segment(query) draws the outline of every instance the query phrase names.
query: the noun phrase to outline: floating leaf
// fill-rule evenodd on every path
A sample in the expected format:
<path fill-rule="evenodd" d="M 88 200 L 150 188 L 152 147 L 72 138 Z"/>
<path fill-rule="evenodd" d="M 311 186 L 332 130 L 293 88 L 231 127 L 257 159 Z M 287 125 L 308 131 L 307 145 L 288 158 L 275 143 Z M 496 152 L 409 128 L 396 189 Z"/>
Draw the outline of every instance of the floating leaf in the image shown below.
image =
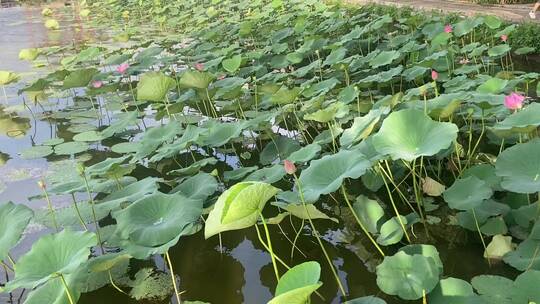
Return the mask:
<path fill-rule="evenodd" d="M 485 200 L 491 197 L 493 193 L 492 189 L 490 188 L 488 184 L 474 176 L 471 176 L 456 180 L 452 186 L 446 190 L 443 194 L 444 199 L 448 204 L 450 208 L 460 210 L 469 210 L 478 207 Z"/>
<path fill-rule="evenodd" d="M 279 280 L 276 288 L 275 297 L 267 303 L 269 304 L 303 304 L 308 302 L 312 293 L 323 284 L 319 282 L 320 274 L 320 265 L 316 262 L 310 261 L 312 262 L 305 262 L 295 266 L 287 271 Z"/>
<path fill-rule="evenodd" d="M 42 158 L 47 156 L 53 153 L 53 148 L 50 146 L 34 146 L 30 148 L 22 151 L 20 154 L 22 159 L 31 159 Z"/>

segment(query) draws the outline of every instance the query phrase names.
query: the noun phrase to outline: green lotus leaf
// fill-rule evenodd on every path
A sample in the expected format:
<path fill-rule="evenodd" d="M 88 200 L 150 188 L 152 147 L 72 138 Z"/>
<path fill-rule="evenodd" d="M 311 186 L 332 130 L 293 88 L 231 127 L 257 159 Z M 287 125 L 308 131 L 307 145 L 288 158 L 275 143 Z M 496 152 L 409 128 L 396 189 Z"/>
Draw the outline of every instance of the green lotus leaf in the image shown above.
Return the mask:
<path fill-rule="evenodd" d="M 432 258 L 438 268 L 440 273 L 443 273 L 443 264 L 439 256 L 438 251 L 435 246 L 431 245 L 419 244 L 411 244 L 400 248 L 399 251 L 403 251 L 409 255 L 413 255 L 418 254 L 427 257 Z"/>
<path fill-rule="evenodd" d="M 284 105 L 292 103 L 296 100 L 302 90 L 301 88 L 297 87 L 290 89 L 284 86 L 282 86 L 279 90 L 274 93 L 270 98 L 270 101 L 275 104 Z"/>
<path fill-rule="evenodd" d="M 312 293 L 323 284 L 319 282 L 320 274 L 320 265 L 316 262 L 310 261 L 297 265 L 290 269 L 279 279 L 274 298 L 267 303 L 270 304 L 303 304 L 308 302 Z"/>
<path fill-rule="evenodd" d="M 214 77 L 210 74 L 205 72 L 191 71 L 185 71 L 182 75 L 179 81 L 179 86 L 186 88 L 203 89 L 207 89 L 210 83 L 213 81 Z"/>
<path fill-rule="evenodd" d="M 540 140 L 533 140 L 523 144 L 518 144 L 503 151 L 499 156 L 496 163 L 496 175 L 502 177 L 501 185 L 505 190 L 521 193 L 534 193 L 540 191 L 540 153 L 538 153 L 540 146 Z"/>
<path fill-rule="evenodd" d="M 384 211 L 378 202 L 375 200 L 370 199 L 363 195 L 361 195 L 356 198 L 355 204 L 354 202 L 353 207 L 354 211 L 366 229 L 371 233 L 378 233 L 380 225 L 379 222 L 384 216 Z"/>
<path fill-rule="evenodd" d="M 88 85 L 95 75 L 99 73 L 98 69 L 92 68 L 85 68 L 87 69 L 82 69 L 71 71 L 64 79 L 62 88 L 63 90 L 74 88 L 85 87 Z"/>
<path fill-rule="evenodd" d="M 536 48 L 534 47 L 522 47 L 515 50 L 515 52 L 516 54 L 521 56 L 524 55 L 530 54 L 535 52 L 536 50 Z"/>
<path fill-rule="evenodd" d="M 494 193 L 487 183 L 479 179 L 475 176 L 470 176 L 468 177 L 456 180 L 453 185 L 446 190 L 443 194 L 443 198 L 448 204 L 450 208 L 460 210 L 469 210 L 480 206 L 483 201 L 490 198 Z"/>
<path fill-rule="evenodd" d="M 8 71 L 0 71 L 0 85 L 5 85 L 18 81 L 19 77 L 18 75 L 12 72 Z"/>
<path fill-rule="evenodd" d="M 17 261 L 16 265 L 15 278 L 5 286 L 5 291 L 11 290 L 22 287 L 34 288 L 47 281 L 61 274 L 66 275 L 74 272 L 83 263 L 87 260 L 90 254 L 90 248 L 97 245 L 97 239 L 95 234 L 91 232 L 76 232 L 68 230 L 64 230 L 58 233 L 46 235 L 42 237 L 34 243 L 30 251 L 25 254 Z"/>
<path fill-rule="evenodd" d="M 438 285 L 433 291 L 429 293 L 428 298 L 429 303 L 436 304 L 446 304 L 450 303 L 455 304 L 482 304 L 481 299 L 475 294 L 471 285 L 467 282 L 463 280 L 455 278 L 450 277 L 440 280 Z"/>
<path fill-rule="evenodd" d="M 393 79 L 393 77 L 400 75 L 403 70 L 403 66 L 400 65 L 387 71 L 383 71 L 376 74 L 372 74 L 364 78 L 359 81 L 360 84 L 369 84 L 374 82 L 383 83 L 387 82 Z"/>
<path fill-rule="evenodd" d="M 72 139 L 75 141 L 82 142 L 91 142 L 100 141 L 104 138 L 101 132 L 97 131 L 87 131 L 75 135 Z"/>
<path fill-rule="evenodd" d="M 280 164 L 276 164 L 276 165 L 269 167 L 262 168 L 248 175 L 243 181 L 257 181 L 264 182 L 270 184 L 277 182 L 283 178 L 286 174 L 284 166 Z"/>
<path fill-rule="evenodd" d="M 192 175 L 196 174 L 204 167 L 210 165 L 214 165 L 217 163 L 217 159 L 213 157 L 208 157 L 210 158 L 205 158 L 197 161 L 191 164 L 187 167 L 170 171 L 169 170 L 168 174 L 173 175 Z"/>
<path fill-rule="evenodd" d="M 508 45 L 506 44 L 502 44 L 493 47 L 488 50 L 488 55 L 491 57 L 499 57 L 504 55 L 510 51 L 511 49 L 512 48 Z"/>
<path fill-rule="evenodd" d="M 498 130 L 510 130 L 520 132 L 530 132 L 536 129 L 540 124 L 540 103 L 533 103 L 519 111 L 512 114 L 507 117 L 502 121 L 496 123 L 493 127 L 493 129 Z"/>
<path fill-rule="evenodd" d="M 174 79 L 165 75 L 161 72 L 147 72 L 142 75 L 138 84 L 137 85 L 137 100 L 142 101 L 146 101 L 163 102 L 166 97 L 168 92 L 175 87 L 176 83 Z"/>
<path fill-rule="evenodd" d="M 190 177 L 174 188 L 172 189 L 170 193 L 179 193 L 191 199 L 199 200 L 204 201 L 216 191 L 218 187 L 218 184 L 215 178 L 211 175 L 207 173 L 201 172 L 194 176 Z"/>
<path fill-rule="evenodd" d="M 344 131 L 340 139 L 340 144 L 343 146 L 349 146 L 353 145 L 366 138 L 371 134 L 375 126 L 379 121 L 383 113 L 388 111 L 385 109 L 375 109 L 368 112 L 365 116 L 355 118 L 352 126 Z"/>
<path fill-rule="evenodd" d="M 39 49 L 35 48 L 29 48 L 27 49 L 22 49 L 19 53 L 18 57 L 22 60 L 32 61 L 36 59 L 39 55 L 40 52 Z"/>
<path fill-rule="evenodd" d="M 24 303 L 27 304 L 40 304 L 44 303 L 53 304 L 70 304 L 65 288 L 60 278 L 57 278 L 50 280 L 41 286 L 36 289 L 31 291 L 28 295 Z M 81 291 L 76 281 L 76 276 L 72 275 L 66 275 L 65 278 L 67 284 L 71 295 L 74 301 L 78 301 L 81 294 Z"/>
<path fill-rule="evenodd" d="M 174 287 L 169 275 L 163 272 L 158 272 L 151 268 L 141 268 L 135 275 L 135 279 L 131 282 L 129 284 L 132 288 L 129 293 L 131 297 L 139 301 L 157 301 L 159 302 L 171 297 L 174 292 Z"/>
<path fill-rule="evenodd" d="M 319 144 L 314 143 L 306 146 L 290 154 L 286 159 L 293 162 L 298 163 L 304 163 L 309 161 L 316 157 L 318 155 L 322 148 Z"/>
<path fill-rule="evenodd" d="M 474 176 L 482 180 L 488 184 L 494 191 L 501 191 L 503 190 L 500 184 L 503 179 L 495 174 L 495 167 L 490 164 L 480 164 L 471 167 L 462 172 L 462 179 L 470 176 Z"/>
<path fill-rule="evenodd" d="M 89 145 L 87 143 L 83 142 L 66 142 L 68 143 L 63 143 L 58 145 L 54 147 L 54 151 L 56 155 L 71 155 L 76 154 L 87 151 L 89 149 Z"/>
<path fill-rule="evenodd" d="M 58 30 L 60 27 L 60 25 L 58 21 L 54 19 L 47 19 L 45 22 L 45 27 L 50 30 Z"/>
<path fill-rule="evenodd" d="M 507 253 L 503 258 L 504 262 L 517 269 L 521 271 L 525 271 L 529 269 L 540 270 L 540 255 L 538 255 L 538 251 L 540 247 L 540 240 L 529 238 L 519 244 L 517 248 L 513 251 Z"/>
<path fill-rule="evenodd" d="M 287 159 L 290 154 L 300 149 L 301 147 L 297 140 L 288 137 L 280 136 L 270 141 L 266 146 L 265 146 L 260 155 L 260 164 L 265 165 L 271 164 L 274 160 L 278 159 L 283 160 Z"/>
<path fill-rule="evenodd" d="M 319 210 L 315 205 L 311 204 L 306 204 L 305 207 L 301 204 L 291 204 L 280 202 L 271 203 L 280 208 L 285 210 L 289 213 L 301 219 L 324 219 L 331 220 L 337 223 L 340 222 L 336 218 L 332 218 L 327 215 Z"/>
<path fill-rule="evenodd" d="M 469 33 L 474 30 L 474 28 L 481 24 L 477 22 L 473 19 L 465 19 L 455 24 L 453 32 L 457 37 L 461 37 Z"/>
<path fill-rule="evenodd" d="M 223 175 L 224 177 L 224 181 L 226 182 L 230 181 L 239 180 L 246 176 L 248 174 L 256 170 L 260 167 L 256 166 L 252 166 L 250 167 L 243 167 L 230 171 L 225 171 Z"/>
<path fill-rule="evenodd" d="M 498 17 L 493 15 L 488 15 L 484 16 L 484 22 L 489 28 L 494 30 L 499 28 L 502 24 L 502 20 Z"/>
<path fill-rule="evenodd" d="M 42 145 L 50 146 L 54 146 L 63 143 L 65 140 L 62 138 L 52 138 L 47 140 L 46 140 L 42 142 Z"/>
<path fill-rule="evenodd" d="M 117 222 L 116 232 L 120 237 L 129 241 L 137 246 L 146 247 L 157 247 L 165 244 L 174 245 L 180 236 L 184 235 L 190 231 L 188 228 L 200 219 L 202 212 L 202 201 L 190 199 L 179 194 L 165 194 L 157 192 L 136 201 L 123 210 L 113 213 L 113 216 Z M 168 248 L 161 248 L 161 253 L 165 253 Z M 169 242 L 176 241 L 172 244 Z"/>
<path fill-rule="evenodd" d="M 224 69 L 230 73 L 233 73 L 237 71 L 240 67 L 242 59 L 242 56 L 240 55 L 236 55 L 230 58 L 222 60 L 222 65 Z"/>
<path fill-rule="evenodd" d="M 474 277 L 471 282 L 473 286 L 481 296 L 484 303 L 534 303 L 540 301 L 540 295 L 537 288 L 538 284 L 540 281 L 540 271 L 532 270 L 528 270 L 517 277 L 515 281 L 509 279 L 504 277 L 492 275 L 482 275 Z"/>
<path fill-rule="evenodd" d="M 380 234 L 377 239 L 377 243 L 385 246 L 395 244 L 401 241 L 403 237 L 404 233 L 401 222 L 404 226 L 407 224 L 407 218 L 400 215 L 401 223 L 397 216 L 395 216 L 387 221 L 381 226 L 380 230 Z"/>
<path fill-rule="evenodd" d="M 345 302 L 342 304 L 387 304 L 385 301 L 377 297 L 373 296 L 365 296 L 367 297 L 362 297 L 353 299 Z"/>
<path fill-rule="evenodd" d="M 34 146 L 30 148 L 22 151 L 20 154 L 22 159 L 31 159 L 42 158 L 47 156 L 53 153 L 53 148 L 50 146 Z"/>
<path fill-rule="evenodd" d="M 432 156 L 440 151 L 448 148 L 457 137 L 458 129 L 456 125 L 451 123 L 433 121 L 421 111 L 413 109 L 406 109 L 392 113 L 384 120 L 380 130 L 373 138 L 373 145 L 378 152 L 385 155 L 389 155 L 393 160 L 402 159 L 408 161 L 412 161 L 421 156 Z"/>
<path fill-rule="evenodd" d="M 400 57 L 400 52 L 398 51 L 384 51 L 379 53 L 379 54 L 369 61 L 369 63 L 372 68 L 376 68 L 390 64 L 396 59 Z"/>
<path fill-rule="evenodd" d="M 341 61 L 345 56 L 347 52 L 347 49 L 343 47 L 341 47 L 339 48 L 334 50 L 328 55 L 323 63 L 323 66 L 330 66 L 335 64 Z"/>
<path fill-rule="evenodd" d="M 349 178 L 356 179 L 363 175 L 371 165 L 365 156 L 357 151 L 341 150 L 338 153 L 325 156 L 320 159 L 312 161 L 309 167 L 300 173 L 299 184 L 303 193 L 305 200 L 310 202 L 318 200 L 319 196 L 323 194 L 328 194 L 337 190 L 341 185 L 345 178 Z"/>
<path fill-rule="evenodd" d="M 225 231 L 236 230 L 246 228 L 255 224 L 261 212 L 268 200 L 272 198 L 278 191 L 278 189 L 268 184 L 260 182 L 242 182 L 236 184 L 224 192 L 218 199 L 208 217 L 206 221 L 204 234 L 206 239 L 214 235 Z"/>
<path fill-rule="evenodd" d="M 200 135 L 198 142 L 203 146 L 218 147 L 224 145 L 234 138 L 238 137 L 241 133 L 244 126 L 242 123 L 238 122 L 223 123 L 213 120 L 209 120 L 202 126 L 206 129 L 205 132 Z"/>
<path fill-rule="evenodd" d="M 311 85 L 301 93 L 303 96 L 309 98 L 314 97 L 320 94 L 326 93 L 333 89 L 336 85 L 340 83 L 340 81 L 336 78 L 331 78 Z"/>
<path fill-rule="evenodd" d="M 503 92 L 505 88 L 508 84 L 508 80 L 493 77 L 491 78 L 490 78 L 478 87 L 476 91 L 480 93 L 489 94 L 499 94 Z"/>
<path fill-rule="evenodd" d="M 409 255 L 402 251 L 400 251 L 393 256 L 389 256 L 385 257 L 382 263 L 378 265 L 376 270 L 377 278 L 377 284 L 382 291 L 390 295 L 396 295 L 405 300 L 414 300 L 422 298 L 423 294 L 431 292 L 437 285 L 439 281 L 440 272 L 434 260 L 430 257 L 423 256 L 419 254 Z"/>
<path fill-rule="evenodd" d="M 0 236 L 0 261 L 4 261 L 9 252 L 20 240 L 26 227 L 33 216 L 33 213 L 31 209 L 23 205 L 17 205 L 11 202 L 0 204 L 0 230 L 2 233 Z"/>

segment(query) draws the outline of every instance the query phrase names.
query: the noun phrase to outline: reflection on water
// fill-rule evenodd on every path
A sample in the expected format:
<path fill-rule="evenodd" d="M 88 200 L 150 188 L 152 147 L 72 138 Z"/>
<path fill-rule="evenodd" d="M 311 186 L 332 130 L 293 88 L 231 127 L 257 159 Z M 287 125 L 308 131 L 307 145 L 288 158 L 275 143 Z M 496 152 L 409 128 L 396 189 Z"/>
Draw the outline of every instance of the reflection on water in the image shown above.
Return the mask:
<path fill-rule="evenodd" d="M 24 117 L 20 117 L 17 113 L 11 113 L 5 112 L 3 107 L 0 104 L 0 134 L 12 138 L 21 138 L 25 136 L 27 132 L 31 127 L 30 123 L 30 119 Z"/>

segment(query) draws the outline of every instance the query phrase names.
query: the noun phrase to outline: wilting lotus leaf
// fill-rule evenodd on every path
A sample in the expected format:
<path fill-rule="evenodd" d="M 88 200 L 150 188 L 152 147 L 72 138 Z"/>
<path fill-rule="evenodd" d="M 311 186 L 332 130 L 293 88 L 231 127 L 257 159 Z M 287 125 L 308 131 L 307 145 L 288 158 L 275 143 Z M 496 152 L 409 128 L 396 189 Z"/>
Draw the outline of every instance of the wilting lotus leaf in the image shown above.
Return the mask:
<path fill-rule="evenodd" d="M 362 297 L 353 299 L 345 302 L 342 304 L 385 304 L 387 303 L 383 300 L 377 297 L 373 296 L 365 296 L 367 297 Z"/>
<path fill-rule="evenodd" d="M 534 193 L 540 191 L 540 152 L 540 140 L 533 140 L 523 144 L 518 144 L 503 151 L 499 156 L 496 163 L 496 174 L 503 178 L 501 185 L 505 190 L 521 193 Z"/>
<path fill-rule="evenodd" d="M 0 204 L 0 230 L 2 233 L 0 236 L 0 261 L 4 260 L 9 252 L 19 241 L 25 229 L 33 215 L 33 213 L 31 209 L 23 205 L 17 205 L 11 202 Z"/>
<path fill-rule="evenodd" d="M 19 59 L 23 60 L 32 61 L 36 59 L 39 55 L 39 49 L 33 48 L 30 48 L 26 49 L 22 49 L 19 53 Z"/>
<path fill-rule="evenodd" d="M 369 61 L 369 63 L 372 68 L 376 68 L 387 65 L 391 63 L 396 59 L 400 57 L 400 52 L 398 51 L 384 51 L 379 53 L 379 54 Z"/>
<path fill-rule="evenodd" d="M 325 156 L 320 159 L 312 161 L 309 167 L 302 172 L 299 178 L 300 187 L 303 192 L 306 201 L 314 201 L 318 200 L 319 196 L 323 194 L 328 194 L 338 189 L 345 178 L 349 178 L 356 179 L 363 175 L 371 165 L 369 161 L 364 155 L 357 151 L 341 150 L 338 153 Z"/>
<path fill-rule="evenodd" d="M 94 68 L 85 68 L 87 69 L 82 69 L 71 71 L 64 79 L 63 85 L 62 87 L 64 90 L 74 88 L 85 87 L 89 84 L 92 79 L 99 71 Z"/>
<path fill-rule="evenodd" d="M 191 71 L 187 71 L 183 73 L 179 81 L 179 84 L 181 87 L 199 89 L 207 89 L 210 84 L 214 78 L 211 74 L 205 72 Z"/>
<path fill-rule="evenodd" d="M 366 229 L 371 233 L 377 233 L 379 228 L 379 222 L 384 216 L 384 211 L 377 201 L 370 199 L 363 195 L 361 195 L 356 198 L 355 204 L 354 202 L 353 207 L 354 211 Z"/>
<path fill-rule="evenodd" d="M 60 27 L 60 25 L 58 21 L 54 19 L 47 19 L 45 23 L 45 27 L 50 30 L 58 30 Z"/>
<path fill-rule="evenodd" d="M 179 193 L 191 199 L 194 199 L 204 201 L 217 190 L 218 186 L 216 179 L 211 175 L 207 173 L 201 172 L 194 176 L 190 177 L 184 181 L 172 190 L 171 189 L 171 193 Z"/>
<path fill-rule="evenodd" d="M 382 108 L 372 110 L 364 116 L 355 118 L 352 126 L 344 131 L 340 139 L 340 144 L 343 146 L 349 146 L 353 145 L 366 138 L 370 135 L 378 121 L 379 121 L 382 114 L 388 110 Z"/>
<path fill-rule="evenodd" d="M 481 304 L 482 302 L 479 297 L 475 294 L 471 285 L 467 282 L 463 280 L 455 278 L 450 277 L 440 280 L 438 285 L 433 291 L 429 293 L 428 298 L 429 303 L 436 304 Z"/>
<path fill-rule="evenodd" d="M 407 221 L 406 217 L 400 215 L 401 223 L 399 219 L 395 216 L 387 221 L 381 226 L 380 230 L 380 234 L 377 239 L 377 243 L 385 246 L 395 244 L 401 241 L 402 237 L 403 237 L 404 233 L 403 229 L 401 225 L 402 223 L 406 228 Z"/>
<path fill-rule="evenodd" d="M 307 162 L 311 160 L 316 157 L 321 150 L 322 149 L 320 145 L 313 143 L 315 144 L 310 144 L 290 154 L 287 158 L 287 160 L 298 163 L 302 163 Z"/>
<path fill-rule="evenodd" d="M 402 159 L 408 161 L 412 161 L 421 156 L 431 156 L 444 149 L 448 148 L 457 137 L 458 129 L 455 124 L 443 122 L 435 122 L 421 111 L 413 109 L 406 109 L 392 113 L 384 120 L 380 130 L 373 138 L 373 144 L 376 150 L 381 154 L 390 155 L 393 160 Z"/>
<path fill-rule="evenodd" d="M 414 300 L 422 298 L 424 292 L 428 293 L 435 288 L 439 281 L 440 272 L 433 258 L 419 254 L 409 255 L 402 251 L 400 251 L 393 256 L 389 256 L 385 257 L 382 263 L 377 266 L 377 284 L 381 290 L 387 294 L 396 295 L 405 300 Z"/>
<path fill-rule="evenodd" d="M 278 189 L 268 184 L 260 182 L 242 182 L 236 184 L 224 192 L 218 199 L 208 217 L 206 221 L 205 230 L 205 238 L 207 239 L 212 236 L 221 232 L 246 228 L 255 224 L 261 212 L 268 200 L 272 198 L 278 191 Z"/>
<path fill-rule="evenodd" d="M 165 194 L 157 192 L 134 202 L 126 208 L 113 214 L 117 222 L 117 226 L 116 233 L 122 238 L 128 241 L 137 247 L 150 247 L 156 249 L 156 252 L 164 253 L 177 242 L 180 237 L 191 231 L 191 226 L 197 222 L 202 212 L 202 201 L 190 199 L 182 195 L 176 194 Z M 130 253 L 130 244 L 126 249 Z M 139 256 L 134 254 L 135 257 Z"/>
<path fill-rule="evenodd" d="M 34 288 L 52 278 L 56 278 L 59 274 L 66 275 L 72 273 L 83 263 L 87 260 L 90 254 L 90 248 L 98 244 L 95 234 L 91 232 L 76 232 L 68 230 L 64 230 L 58 233 L 46 235 L 33 244 L 32 249 L 24 255 L 17 261 L 16 266 L 15 279 L 9 282 L 5 287 L 6 291 L 22 287 Z"/>
<path fill-rule="evenodd" d="M 442 184 L 431 178 L 427 176 L 426 177 L 422 179 L 422 189 L 425 194 L 436 197 L 439 196 L 445 191 L 446 187 Z"/>
<path fill-rule="evenodd" d="M 8 71 L 0 71 L 0 85 L 5 85 L 15 82 L 19 79 L 19 76 L 16 74 L 12 72 Z"/>
<path fill-rule="evenodd" d="M 232 57 L 224 60 L 223 59 L 222 64 L 223 68 L 230 73 L 233 73 L 237 71 L 240 67 L 242 59 L 242 56 L 240 55 L 236 55 Z"/>
<path fill-rule="evenodd" d="M 491 57 L 498 57 L 506 54 L 507 53 L 511 50 L 511 47 L 509 45 L 505 44 L 501 44 L 493 47 L 488 50 L 488 55 Z"/>
<path fill-rule="evenodd" d="M 282 160 L 287 159 L 290 154 L 300 149 L 301 147 L 297 140 L 288 137 L 280 136 L 269 142 L 262 151 L 260 155 L 260 163 L 264 165 L 268 165 L 278 158 Z"/>
<path fill-rule="evenodd" d="M 142 75 L 138 84 L 137 85 L 137 100 L 160 102 L 164 101 L 169 90 L 173 89 L 176 83 L 174 79 L 165 75 L 161 72 L 147 72 Z"/>
<path fill-rule="evenodd" d="M 139 301 L 143 300 L 152 301 L 162 301 L 170 297 L 175 292 L 169 275 L 163 272 L 159 272 L 149 268 L 142 268 L 135 275 L 135 280 L 129 283 L 132 288 L 129 293 L 131 297 Z"/>
<path fill-rule="evenodd" d="M 30 148 L 22 151 L 20 154 L 22 159 L 33 159 L 45 157 L 53 153 L 53 150 L 51 146 L 34 146 Z"/>
<path fill-rule="evenodd" d="M 479 179 L 475 176 L 470 176 L 468 177 L 456 180 L 452 186 L 446 190 L 443 194 L 444 199 L 448 204 L 450 208 L 460 210 L 469 210 L 480 206 L 482 202 L 492 196 L 493 192 L 487 183 Z"/>
<path fill-rule="evenodd" d="M 75 135 L 73 138 L 74 141 L 83 142 L 91 142 L 100 141 L 104 138 L 101 132 L 97 131 L 87 131 Z"/>
<path fill-rule="evenodd" d="M 267 303 L 270 304 L 301 304 L 308 303 L 312 293 L 323 284 L 319 282 L 321 267 L 317 262 L 309 261 L 295 266 L 287 271 L 279 280 L 276 288 L 275 297 Z"/>
<path fill-rule="evenodd" d="M 291 214 L 301 219 L 324 219 L 331 220 L 335 222 L 340 222 L 336 218 L 332 218 L 323 213 L 312 204 L 306 204 L 305 208 L 303 204 L 289 204 L 281 202 L 276 202 L 272 204 L 285 210 Z"/>
<path fill-rule="evenodd" d="M 71 155 L 87 151 L 89 149 L 89 145 L 87 143 L 83 142 L 66 142 L 68 143 L 63 143 L 58 145 L 54 147 L 55 154 L 58 155 Z"/>
<path fill-rule="evenodd" d="M 508 80 L 493 77 L 491 78 L 490 78 L 478 87 L 476 91 L 480 93 L 491 94 L 499 94 L 503 92 L 505 88 L 508 84 Z"/>
<path fill-rule="evenodd" d="M 501 260 L 503 256 L 509 252 L 513 251 L 512 240 L 512 236 L 506 236 L 498 234 L 494 236 L 492 240 L 488 245 L 484 253 L 485 258 Z"/>
<path fill-rule="evenodd" d="M 519 111 L 512 114 L 507 117 L 502 121 L 496 123 L 493 127 L 493 129 L 498 130 L 514 130 L 520 132 L 529 132 L 533 131 L 536 127 L 540 126 L 540 103 L 533 103 Z"/>

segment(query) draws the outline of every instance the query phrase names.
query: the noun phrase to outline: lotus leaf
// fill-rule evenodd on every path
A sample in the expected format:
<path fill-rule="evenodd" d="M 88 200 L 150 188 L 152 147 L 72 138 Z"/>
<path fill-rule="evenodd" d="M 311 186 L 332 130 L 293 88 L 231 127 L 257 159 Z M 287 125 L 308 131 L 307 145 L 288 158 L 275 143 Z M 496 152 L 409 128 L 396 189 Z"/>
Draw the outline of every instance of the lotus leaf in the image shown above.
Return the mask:
<path fill-rule="evenodd" d="M 163 102 L 166 98 L 167 93 L 173 88 L 175 87 L 176 83 L 174 79 L 165 75 L 161 72 L 147 72 L 142 75 L 138 84 L 137 85 L 137 100 L 142 100 L 158 102 Z"/>
<path fill-rule="evenodd" d="M 534 140 L 529 142 L 513 146 L 503 151 L 499 156 L 496 163 L 496 175 L 502 178 L 501 187 L 507 190 L 519 193 L 534 193 L 540 191 L 540 152 L 540 140 Z"/>
<path fill-rule="evenodd" d="M 308 302 L 312 293 L 323 284 L 319 282 L 320 274 L 320 265 L 316 262 L 305 262 L 295 266 L 287 271 L 280 279 L 276 288 L 275 297 L 267 304 L 302 304 Z"/>

